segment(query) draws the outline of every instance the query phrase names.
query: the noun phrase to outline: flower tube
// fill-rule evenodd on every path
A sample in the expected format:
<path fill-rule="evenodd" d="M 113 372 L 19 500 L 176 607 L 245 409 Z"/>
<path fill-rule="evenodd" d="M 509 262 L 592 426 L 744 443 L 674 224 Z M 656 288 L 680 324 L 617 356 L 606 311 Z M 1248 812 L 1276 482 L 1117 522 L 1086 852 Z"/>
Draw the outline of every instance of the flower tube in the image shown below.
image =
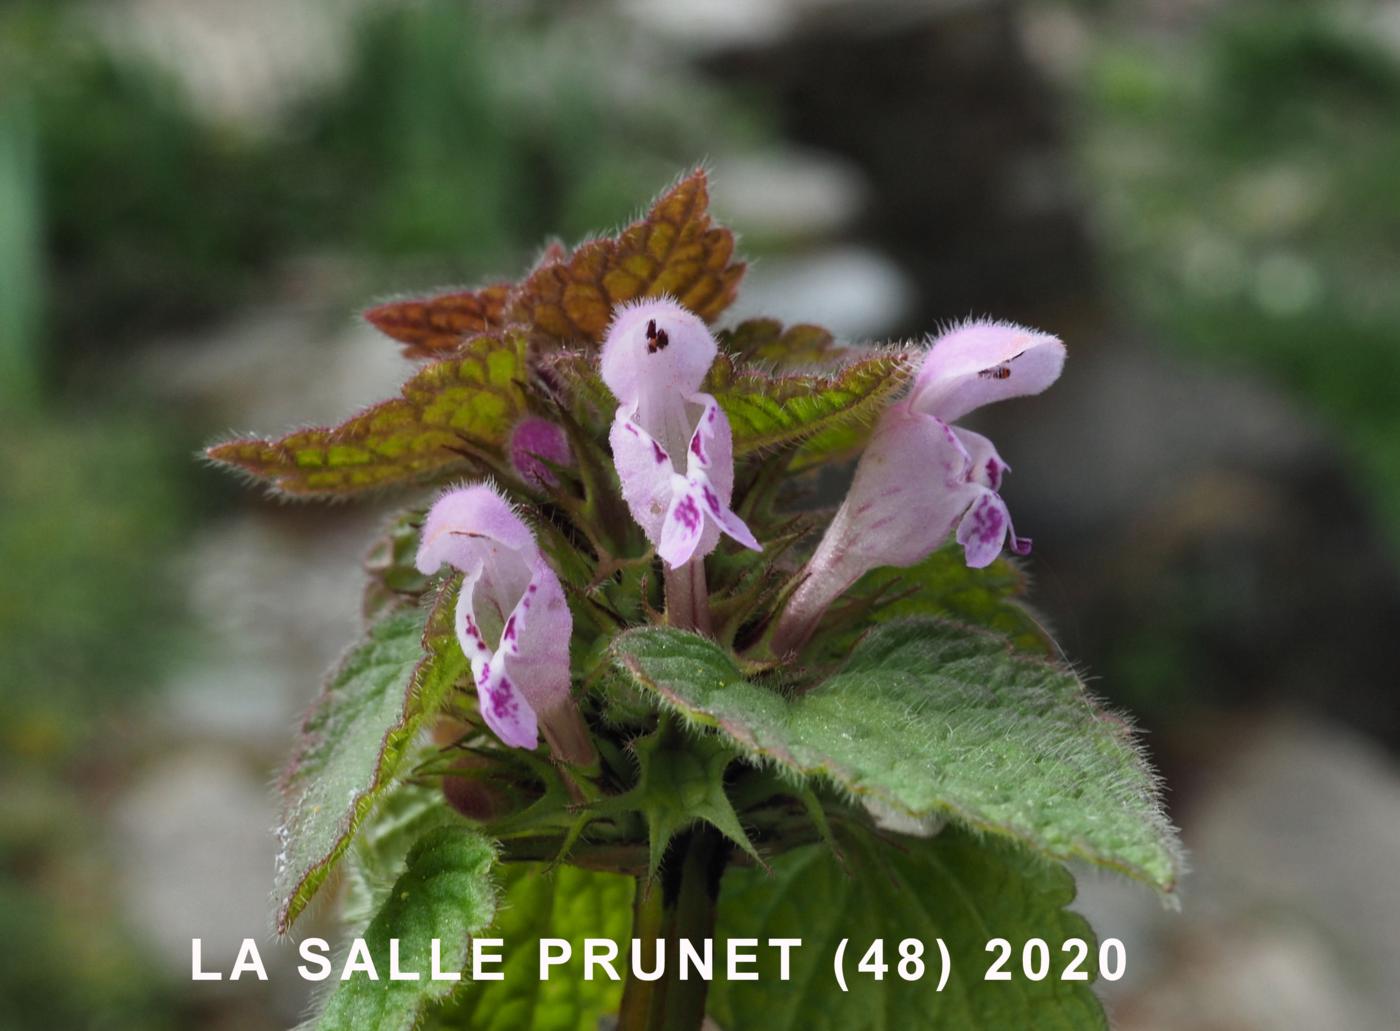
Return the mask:
<path fill-rule="evenodd" d="M 1008 510 L 998 491 L 1008 467 L 986 437 L 950 424 L 980 406 L 1008 398 L 1041 393 L 1059 377 L 1066 351 L 1058 338 L 1011 324 L 985 321 L 964 324 L 939 337 L 924 357 L 910 393 L 883 413 L 859 462 L 849 492 L 806 567 L 803 579 L 781 616 L 773 638 L 773 651 L 782 655 L 804 644 L 829 606 L 864 573 L 879 566 L 909 567 L 923 560 L 954 534 L 970 567 L 979 569 L 994 561 L 1006 543 L 1015 554 L 1028 554 L 1032 542 L 1015 534 Z"/>

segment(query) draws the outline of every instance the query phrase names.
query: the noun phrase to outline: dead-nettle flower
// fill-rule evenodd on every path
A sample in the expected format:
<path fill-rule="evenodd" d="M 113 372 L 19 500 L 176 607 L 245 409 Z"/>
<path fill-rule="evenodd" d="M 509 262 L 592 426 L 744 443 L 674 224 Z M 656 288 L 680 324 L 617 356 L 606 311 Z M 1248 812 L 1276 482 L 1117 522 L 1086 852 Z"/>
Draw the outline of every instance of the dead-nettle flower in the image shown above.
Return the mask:
<path fill-rule="evenodd" d="M 569 649 L 572 619 L 559 578 L 544 559 L 530 530 L 508 503 L 490 486 L 478 484 L 443 493 L 428 512 L 415 564 L 424 575 L 432 575 L 445 563 L 464 574 L 455 614 L 456 634 L 473 672 L 482 718 L 506 745 L 535 749 L 540 729 L 557 756 L 574 763 L 590 762 L 594 753 L 585 726 L 571 696 Z"/>
<path fill-rule="evenodd" d="M 942 545 L 954 530 L 970 567 L 981 568 L 993 562 L 1007 540 L 1014 554 L 1027 554 L 1032 542 L 1015 534 L 1007 508 L 998 491 L 1007 467 L 987 437 L 949 424 L 983 405 L 1008 398 L 1040 393 L 1058 378 L 1065 359 L 1065 346 L 1055 337 L 1007 323 L 968 322 L 940 336 L 926 354 L 909 394 L 883 413 L 858 464 L 850 490 L 803 573 L 805 577 L 792 596 L 775 631 L 773 647 L 780 655 L 803 645 L 830 604 L 867 571 L 878 566 L 906 567 L 918 563 Z"/>
<path fill-rule="evenodd" d="M 762 550 L 745 523 L 729 509 L 733 485 L 733 446 L 729 422 L 713 397 L 699 390 L 717 352 L 717 344 L 702 320 L 679 305 L 666 299 L 651 299 L 620 308 L 610 328 L 601 355 L 601 376 L 620 402 L 610 433 L 610 442 L 624 497 L 631 512 L 665 563 L 674 569 L 713 550 L 722 531 L 750 549 Z"/>
<path fill-rule="evenodd" d="M 508 436 L 506 452 L 512 469 L 521 480 L 536 487 L 547 489 L 557 486 L 558 481 L 552 467 L 567 467 L 572 465 L 572 454 L 566 433 L 558 424 L 539 416 L 527 415 L 515 423 Z"/>

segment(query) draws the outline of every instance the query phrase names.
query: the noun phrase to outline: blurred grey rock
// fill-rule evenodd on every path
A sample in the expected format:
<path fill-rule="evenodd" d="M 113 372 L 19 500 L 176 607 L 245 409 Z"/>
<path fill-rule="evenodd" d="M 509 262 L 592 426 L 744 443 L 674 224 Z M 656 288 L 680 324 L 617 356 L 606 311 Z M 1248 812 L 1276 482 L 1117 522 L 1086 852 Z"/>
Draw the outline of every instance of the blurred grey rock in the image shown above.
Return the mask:
<path fill-rule="evenodd" d="M 1027 498 L 1033 507 L 1049 511 L 1058 522 L 1080 528 L 1127 522 L 1137 513 L 1173 495 L 1189 477 L 1210 469 L 1278 471 L 1317 460 L 1328 453 L 1328 442 L 1295 405 L 1261 383 L 1191 364 L 1148 346 L 1134 335 L 1098 332 L 1095 339 L 1082 339 L 1073 325 L 1045 327 L 1066 337 L 1070 356 L 1063 378 L 1047 394 L 986 411 L 981 422 L 995 427 L 997 442 L 1015 471 L 1007 486 L 1008 498 Z"/>
<path fill-rule="evenodd" d="M 174 676 L 158 718 L 170 721 L 178 732 L 241 742 L 277 762 L 291 743 L 300 714 L 311 701 L 328 668 L 358 634 L 363 574 L 360 561 L 380 517 L 376 506 L 365 509 L 341 509 L 322 519 L 277 518 L 287 513 L 246 513 L 206 529 L 183 560 L 189 604 L 202 641 L 196 660 Z"/>
<path fill-rule="evenodd" d="M 160 759 L 144 768 L 115 801 L 110 819 L 117 879 L 114 889 L 131 927 L 144 939 L 174 985 L 191 982 L 192 938 L 201 938 L 201 966 L 207 971 L 222 970 L 225 981 L 199 983 L 198 997 L 206 1008 L 215 999 L 221 1008 L 212 1018 L 242 1028 L 286 1026 L 298 1020 L 309 997 L 309 985 L 296 974 L 296 942 L 274 938 L 269 894 L 275 846 L 270 829 L 276 817 L 274 796 L 260 770 L 226 749 L 204 744 Z M 254 938 L 269 979 L 265 983 L 246 973 L 236 983 L 226 980 L 244 939 Z M 302 918 L 301 934 L 328 935 L 324 913 L 314 909 Z"/>
<path fill-rule="evenodd" d="M 197 337 L 172 339 L 152 346 L 142 358 L 142 371 L 155 392 L 179 403 L 200 408 L 206 420 L 237 419 L 236 430 L 273 436 L 300 425 L 338 422 L 360 408 L 394 394 L 415 368 L 401 356 L 398 346 L 349 313 L 331 314 L 323 304 L 284 304 L 251 309 L 221 328 L 201 332 Z"/>
<path fill-rule="evenodd" d="M 771 316 L 787 322 L 810 322 L 823 325 L 843 341 L 856 342 L 884 338 L 898 324 L 911 303 L 912 290 L 898 266 L 875 250 L 851 246 L 827 249 L 804 256 L 755 262 L 748 271 L 740 298 L 726 314 L 726 322 L 757 316 Z"/>
<path fill-rule="evenodd" d="M 758 241 L 794 244 L 826 238 L 847 227 L 858 214 L 865 201 L 866 186 L 862 176 L 847 162 L 815 151 L 775 150 L 762 153 L 723 158 L 714 162 L 712 196 L 717 217 L 740 233 L 746 242 Z"/>
<path fill-rule="evenodd" d="M 260 773 L 221 748 L 202 747 L 167 756 L 144 769 L 116 803 L 112 813 L 120 891 L 129 922 L 153 945 L 176 980 L 189 980 L 192 938 L 201 938 L 204 968 L 229 970 L 245 937 L 256 938 L 271 977 L 274 958 L 292 950 L 270 945 L 269 887 L 275 845 L 269 829 L 273 817 L 271 796 Z"/>
<path fill-rule="evenodd" d="M 85 6 L 113 49 L 131 51 L 161 66 L 183 84 L 198 106 L 209 116 L 250 126 L 266 126 L 290 103 L 300 99 L 310 89 L 334 78 L 344 67 L 354 15 L 376 0 L 314 0 L 291 5 L 275 0 L 114 0 Z"/>
<path fill-rule="evenodd" d="M 1184 815 L 1193 871 L 1186 880 L 1180 913 L 1164 910 L 1148 890 L 1096 875 L 1080 877 L 1076 909 L 1088 917 L 1101 937 L 1118 937 L 1126 943 L 1129 967 L 1123 982 L 1099 985 L 1123 1031 L 1207 1031 L 1233 1029 L 1387 1028 L 1400 1010 L 1400 981 L 1394 975 L 1394 928 L 1400 920 L 1400 882 L 1395 859 L 1400 853 L 1400 768 L 1363 736 L 1312 719 L 1276 714 L 1250 734 L 1231 734 L 1232 745 L 1209 770 L 1196 802 Z"/>

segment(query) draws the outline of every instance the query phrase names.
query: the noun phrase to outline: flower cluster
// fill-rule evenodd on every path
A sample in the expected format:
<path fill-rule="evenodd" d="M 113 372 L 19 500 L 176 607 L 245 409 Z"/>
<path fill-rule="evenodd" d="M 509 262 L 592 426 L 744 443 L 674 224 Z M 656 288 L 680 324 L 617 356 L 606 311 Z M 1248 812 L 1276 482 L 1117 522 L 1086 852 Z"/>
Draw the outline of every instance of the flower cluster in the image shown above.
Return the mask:
<path fill-rule="evenodd" d="M 796 652 L 805 644 L 833 603 L 863 574 L 879 566 L 910 566 L 926 558 L 952 536 L 963 549 L 969 567 L 986 567 L 1007 545 L 1014 554 L 1027 554 L 1031 541 L 1016 534 L 999 490 L 1008 467 L 987 438 L 952 424 L 985 403 L 1041 392 L 1058 378 L 1066 353 L 1056 338 L 1002 322 L 970 322 L 937 337 L 923 357 L 910 390 L 881 414 L 855 472 L 849 492 L 810 558 L 796 575 L 796 586 L 776 621 L 769 648 L 776 657 Z M 673 301 L 661 299 L 629 304 L 616 312 L 601 351 L 598 372 L 619 403 L 608 435 L 621 497 L 668 571 L 690 570 L 691 604 L 705 609 L 703 560 L 725 535 L 749 549 L 761 550 L 761 544 L 732 507 L 734 456 L 730 422 L 714 397 L 701 390 L 719 349 L 703 320 Z M 571 698 L 569 644 L 573 625 L 563 589 L 522 517 L 490 486 L 478 484 L 451 490 L 435 502 L 424 525 L 416 565 L 426 575 L 446 564 L 463 574 L 456 616 L 457 637 L 472 666 L 482 720 L 508 745 L 533 749 L 541 730 L 559 759 L 581 764 L 594 755 L 586 728 Z M 509 458 L 523 481 L 550 487 L 571 458 L 564 432 L 548 420 L 532 417 L 512 433 Z M 707 618 L 693 612 L 688 628 L 706 629 Z"/>

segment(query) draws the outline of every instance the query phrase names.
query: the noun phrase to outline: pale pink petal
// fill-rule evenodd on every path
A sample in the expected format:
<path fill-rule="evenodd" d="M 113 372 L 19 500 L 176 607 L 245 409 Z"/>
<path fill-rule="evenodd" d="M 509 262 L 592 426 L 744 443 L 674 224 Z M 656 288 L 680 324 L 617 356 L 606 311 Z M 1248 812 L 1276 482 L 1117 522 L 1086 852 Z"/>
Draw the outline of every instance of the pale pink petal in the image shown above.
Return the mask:
<path fill-rule="evenodd" d="M 512 679 L 505 664 L 497 658 L 481 664 L 480 669 L 474 668 L 480 713 L 488 726 L 506 745 L 534 750 L 538 744 L 538 728 L 536 715 L 528 700 Z"/>
<path fill-rule="evenodd" d="M 959 427 L 952 427 L 954 432 L 969 455 L 969 465 L 968 478 L 977 483 L 994 491 L 999 490 L 1005 474 L 1011 469 L 1002 459 L 989 439 L 982 435 Z"/>
<path fill-rule="evenodd" d="M 1039 394 L 1059 377 L 1065 358 L 1065 347 L 1056 337 L 1009 323 L 983 321 L 966 323 L 937 338 L 922 363 L 908 402 L 912 408 L 950 423 L 983 405 L 1013 397 Z"/>
<path fill-rule="evenodd" d="M 570 694 L 569 647 L 572 619 L 559 578 L 540 557 L 535 563 L 534 574 L 505 623 L 497 653 L 504 656 L 509 670 L 520 689 L 537 709 L 551 708 L 560 698 Z"/>
<path fill-rule="evenodd" d="M 602 348 L 600 367 L 602 378 L 619 401 L 627 405 L 642 404 L 643 424 L 647 425 L 645 401 L 649 395 L 680 398 L 697 392 L 717 353 L 717 345 L 704 321 L 669 298 L 649 298 L 620 307 L 615 315 Z M 647 426 L 656 435 L 662 436 L 655 427 Z"/>
<path fill-rule="evenodd" d="M 700 409 L 696 423 L 688 444 L 686 459 L 687 474 L 703 473 L 718 495 L 722 505 L 728 506 L 731 500 L 733 485 L 733 453 L 732 430 L 727 418 L 713 396 L 703 393 L 690 395 L 689 401 Z"/>
<path fill-rule="evenodd" d="M 922 560 L 945 541 L 974 494 L 966 479 L 970 456 L 953 430 L 940 420 L 896 407 L 889 410 L 882 418 L 856 470 L 852 485 L 828 533 L 832 544 L 821 543 L 834 567 L 841 572 L 842 589 L 869 569 L 884 565 L 909 566 Z"/>
<path fill-rule="evenodd" d="M 489 728 L 507 745 L 535 749 L 541 723 L 555 753 L 571 762 L 587 763 L 596 757 L 585 724 L 572 700 L 569 654 L 572 620 L 559 579 L 539 552 L 532 533 L 506 501 L 488 486 L 479 485 L 447 492 L 434 504 L 425 522 L 417 566 L 427 574 L 447 562 L 464 573 L 454 617 L 457 638 L 471 666 L 481 715 Z"/>
<path fill-rule="evenodd" d="M 1005 542 L 1009 538 L 1012 552 L 1019 555 L 1030 553 L 1031 541 L 1027 538 L 1018 538 L 1014 532 L 1008 510 L 1002 498 L 994 492 L 980 487 L 980 494 L 968 509 L 958 527 L 956 540 L 964 547 L 966 564 L 972 568 L 981 568 L 991 564 L 999 555 Z"/>
<path fill-rule="evenodd" d="M 969 454 L 951 428 L 937 419 L 897 405 L 884 412 L 858 465 L 850 490 L 804 570 L 806 575 L 792 596 L 779 621 L 772 645 L 779 654 L 801 646 L 830 605 L 863 574 L 879 566 L 910 566 L 924 559 L 947 540 L 966 508 L 982 488 L 967 482 Z"/>
<path fill-rule="evenodd" d="M 559 578 L 541 557 L 536 560 L 534 574 L 503 630 L 498 655 L 507 675 L 536 712 L 539 726 L 557 757 L 573 763 L 587 764 L 596 757 L 588 730 L 572 698 L 569 647 L 573 621 Z"/>
<path fill-rule="evenodd" d="M 693 557 L 699 545 L 706 526 L 703 504 L 698 492 L 683 476 L 675 475 L 671 503 L 665 515 L 660 539 L 657 543 L 658 554 L 671 568 L 678 568 Z"/>
<path fill-rule="evenodd" d="M 491 542 L 516 551 L 533 551 L 535 547 L 533 535 L 511 506 L 488 485 L 479 484 L 451 490 L 439 497 L 429 511 L 423 528 L 416 564 L 420 572 L 429 576 L 446 563 L 462 571 L 469 571 L 485 559 L 486 543 Z"/>
<path fill-rule="evenodd" d="M 490 660 L 494 650 L 488 641 L 477 620 L 474 612 L 475 576 L 470 574 L 465 577 L 458 596 L 455 611 L 455 627 L 458 639 L 464 653 L 475 669 L 479 664 Z"/>
<path fill-rule="evenodd" d="M 621 406 L 613 422 L 609 438 L 623 496 L 633 517 L 642 528 L 648 540 L 655 546 L 659 543 L 666 513 L 671 504 L 676 471 L 670 456 L 653 437 L 640 427 Z"/>

